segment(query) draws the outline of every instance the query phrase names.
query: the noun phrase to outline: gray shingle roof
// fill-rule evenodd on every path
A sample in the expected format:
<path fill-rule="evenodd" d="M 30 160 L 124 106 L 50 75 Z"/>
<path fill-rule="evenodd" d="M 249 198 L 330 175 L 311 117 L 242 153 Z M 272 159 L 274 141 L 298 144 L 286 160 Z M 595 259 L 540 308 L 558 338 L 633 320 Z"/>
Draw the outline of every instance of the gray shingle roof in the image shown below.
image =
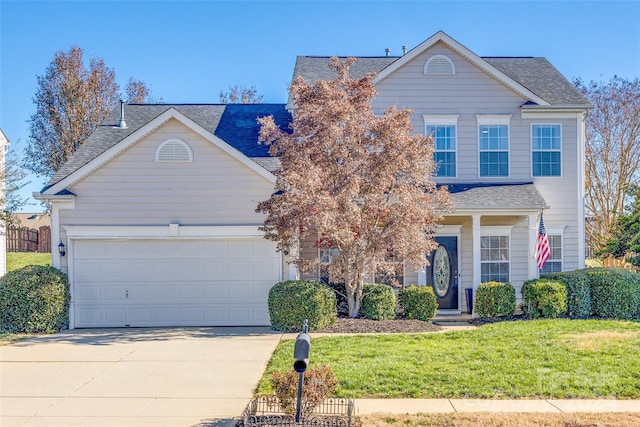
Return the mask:
<path fill-rule="evenodd" d="M 553 106 L 570 105 L 589 105 L 588 100 L 552 65 L 543 57 L 482 57 L 485 61 L 535 94 Z M 294 70 L 294 78 L 299 75 L 311 83 L 321 79 L 325 80 L 335 78 L 337 74 L 328 67 L 331 58 L 327 56 L 298 56 Z M 378 73 L 401 57 L 356 57 L 357 60 L 351 68 L 351 76 L 355 78 L 363 77 L 367 73 Z"/>
<path fill-rule="evenodd" d="M 548 205 L 533 183 L 529 182 L 523 183 L 480 183 L 458 184 L 446 184 L 448 190 L 455 205 L 456 210 L 467 209 L 480 210 L 489 209 L 497 209 L 504 210 L 513 209 L 517 210 L 524 209 L 529 210 L 546 208 Z"/>
<path fill-rule="evenodd" d="M 293 74 L 294 78 L 299 75 L 309 82 L 313 83 L 318 80 L 329 80 L 337 78 L 337 73 L 329 68 L 331 57 L 321 56 L 297 56 Z M 395 56 L 383 57 L 357 57 L 357 61 L 350 67 L 350 74 L 352 78 L 359 78 L 363 77 L 368 73 L 377 73 L 401 57 Z M 347 57 L 338 57 L 343 60 Z"/>
<path fill-rule="evenodd" d="M 258 117 L 273 115 L 275 120 L 283 130 L 287 129 L 291 119 L 283 104 L 231 104 L 225 105 L 213 104 L 127 104 L 125 108 L 126 129 L 117 128 L 120 111 L 119 107 L 115 108 L 96 130 L 50 180 L 45 189 L 57 183 L 85 165 L 168 110 L 173 108 L 249 157 L 254 159 L 269 156 L 267 147 L 258 143 L 257 138 L 259 130 Z M 265 161 L 266 169 L 273 168 L 273 162 Z"/>
<path fill-rule="evenodd" d="M 587 105 L 591 103 L 544 57 L 516 58 L 508 58 L 484 57 L 483 59 L 505 74 L 548 102 L 552 105 Z"/>

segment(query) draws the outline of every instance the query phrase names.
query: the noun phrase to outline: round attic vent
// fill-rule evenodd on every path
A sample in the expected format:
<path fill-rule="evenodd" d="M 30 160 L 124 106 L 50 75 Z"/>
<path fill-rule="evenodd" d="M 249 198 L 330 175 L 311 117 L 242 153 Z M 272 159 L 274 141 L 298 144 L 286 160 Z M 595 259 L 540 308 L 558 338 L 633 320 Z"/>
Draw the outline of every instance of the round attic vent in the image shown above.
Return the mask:
<path fill-rule="evenodd" d="M 156 162 L 193 162 L 193 154 L 189 145 L 184 141 L 177 139 L 169 139 L 160 144 L 156 151 Z"/>
<path fill-rule="evenodd" d="M 445 55 L 433 55 L 426 61 L 424 69 L 424 75 L 451 75 L 455 74 L 455 67 L 453 61 Z"/>

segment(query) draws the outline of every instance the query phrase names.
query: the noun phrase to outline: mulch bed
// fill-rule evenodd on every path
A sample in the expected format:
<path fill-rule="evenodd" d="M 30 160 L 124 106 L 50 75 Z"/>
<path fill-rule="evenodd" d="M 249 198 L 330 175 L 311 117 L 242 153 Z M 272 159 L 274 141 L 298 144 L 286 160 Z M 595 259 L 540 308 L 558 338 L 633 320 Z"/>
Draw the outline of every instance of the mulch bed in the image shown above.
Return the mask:
<path fill-rule="evenodd" d="M 339 317 L 336 323 L 330 327 L 313 332 L 332 333 L 353 333 L 357 334 L 364 333 L 406 333 L 429 332 L 441 331 L 441 327 L 432 323 L 418 320 L 401 319 L 389 320 L 373 320 L 362 318 L 357 318 Z"/>

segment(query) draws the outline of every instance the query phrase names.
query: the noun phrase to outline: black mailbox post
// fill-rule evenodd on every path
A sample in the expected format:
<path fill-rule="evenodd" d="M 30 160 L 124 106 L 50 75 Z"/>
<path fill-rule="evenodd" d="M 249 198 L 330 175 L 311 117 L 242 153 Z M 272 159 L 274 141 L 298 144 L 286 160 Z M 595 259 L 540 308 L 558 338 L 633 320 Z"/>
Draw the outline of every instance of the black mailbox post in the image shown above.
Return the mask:
<path fill-rule="evenodd" d="M 307 369 L 309 363 L 310 343 L 310 337 L 308 334 L 308 322 L 306 319 L 303 328 L 303 332 L 298 335 L 294 347 L 294 362 L 293 367 L 295 372 L 299 373 L 295 422 L 300 423 L 301 404 L 303 385 L 304 373 Z"/>

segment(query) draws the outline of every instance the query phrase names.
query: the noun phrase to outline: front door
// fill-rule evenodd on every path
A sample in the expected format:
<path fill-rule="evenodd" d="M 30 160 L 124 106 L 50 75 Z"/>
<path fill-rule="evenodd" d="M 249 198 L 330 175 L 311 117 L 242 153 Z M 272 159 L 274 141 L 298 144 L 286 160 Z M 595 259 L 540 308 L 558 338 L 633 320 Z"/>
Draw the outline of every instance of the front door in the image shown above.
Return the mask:
<path fill-rule="evenodd" d="M 428 255 L 429 264 L 426 269 L 426 273 L 427 285 L 432 285 L 440 310 L 459 310 L 458 301 L 458 237 L 434 237 L 439 246 Z"/>

